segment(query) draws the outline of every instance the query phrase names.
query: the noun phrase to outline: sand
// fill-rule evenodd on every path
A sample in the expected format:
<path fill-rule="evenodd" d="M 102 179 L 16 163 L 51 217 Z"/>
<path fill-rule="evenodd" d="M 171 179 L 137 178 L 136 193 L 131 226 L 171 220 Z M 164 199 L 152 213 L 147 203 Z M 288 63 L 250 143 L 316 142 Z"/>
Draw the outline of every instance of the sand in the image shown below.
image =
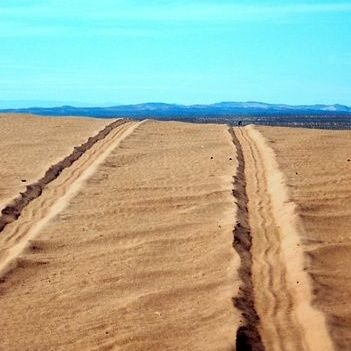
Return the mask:
<path fill-rule="evenodd" d="M 349 132 L 328 132 L 260 127 L 230 128 L 224 125 L 145 121 L 121 121 L 117 123 L 105 122 L 84 139 L 106 128 L 89 148 L 75 149 L 80 155 L 50 178 L 20 211 L 18 216 L 0 230 L 0 329 L 6 331 L 0 340 L 0 350 L 306 350 L 342 350 L 350 348 L 349 329 L 351 321 L 347 305 L 351 292 L 347 282 L 349 247 L 347 231 L 351 226 L 347 203 L 350 198 L 347 147 L 350 140 Z M 56 142 L 61 153 L 46 155 L 47 136 L 37 139 L 36 153 L 23 147 L 19 157 L 38 155 L 43 172 L 33 173 L 32 183 L 38 181 L 48 167 L 73 152 L 64 138 Z M 8 122 L 8 135 L 18 133 L 14 119 Z M 11 155 L 12 169 L 20 175 L 21 170 L 15 156 Z M 18 197 L 18 183 L 7 196 Z M 71 129 L 67 119 L 62 130 Z M 1 185 L 8 179 L 0 177 Z M 27 159 L 28 173 L 32 169 Z"/>
<path fill-rule="evenodd" d="M 275 154 L 263 136 L 258 130 L 250 126 L 245 128 L 235 128 L 235 134 L 237 138 L 236 147 L 243 152 L 242 171 L 238 175 L 245 184 L 245 189 L 248 200 L 246 206 L 242 206 L 242 217 L 246 217 L 246 228 L 252 241 L 250 251 L 252 256 L 251 269 L 251 274 L 246 279 L 251 279 L 252 289 L 254 308 L 261 321 L 255 323 L 262 341 L 262 346 L 258 345 L 255 349 L 277 350 L 332 350 L 333 347 L 323 313 L 312 306 L 313 290 L 308 274 L 304 269 L 304 253 L 301 247 L 300 233 L 302 228 L 300 219 L 296 214 L 296 206 L 291 200 L 285 178 L 278 165 Z M 253 314 L 251 304 L 247 304 L 249 308 L 249 313 Z M 254 339 L 257 344 L 257 335 Z M 247 291 L 246 296 L 251 292 Z"/>
<path fill-rule="evenodd" d="M 305 267 L 313 283 L 314 305 L 326 315 L 329 329 L 337 350 L 351 350 L 351 285 L 350 280 L 351 234 L 351 160 L 351 131 L 325 131 L 317 130 L 261 127 L 260 130 L 269 141 L 272 148 L 276 154 L 279 165 L 285 174 L 291 197 L 297 206 L 297 212 L 302 220 L 304 228 L 301 238 L 305 255 Z"/>
<path fill-rule="evenodd" d="M 85 142 L 88 137 L 95 134 L 112 120 L 87 118 L 44 118 L 27 115 L 5 114 L 0 114 L 0 148 L 2 157 L 0 171 L 0 210 L 4 207 L 6 203 L 21 191 L 25 190 L 27 184 L 35 181 L 44 175 L 45 172 L 51 165 L 56 163 L 68 154 L 72 152 L 73 147 Z"/>
<path fill-rule="evenodd" d="M 232 196 L 233 174 L 236 168 L 235 151 L 225 126 L 147 122 L 140 124 L 130 123 L 124 126 L 126 132 L 111 138 L 112 143 L 107 155 L 83 181 L 71 181 L 72 173 L 77 174 L 92 169 L 78 164 L 54 181 L 41 197 L 31 203 L 19 219 L 6 228 L 0 245 L 7 245 L 10 252 L 14 244 L 23 243 L 13 251 L 11 267 L 0 286 L 1 330 L 8 330 L 0 342 L 1 347 L 7 350 L 89 349 L 146 350 L 231 350 L 235 344 L 235 335 L 241 314 L 233 308 L 232 297 L 237 293 L 238 281 L 236 272 L 239 260 L 232 247 L 235 206 Z M 51 200 L 59 194 L 61 200 Z M 75 196 L 70 196 L 73 186 Z M 60 205 L 52 210 L 59 201 Z"/>

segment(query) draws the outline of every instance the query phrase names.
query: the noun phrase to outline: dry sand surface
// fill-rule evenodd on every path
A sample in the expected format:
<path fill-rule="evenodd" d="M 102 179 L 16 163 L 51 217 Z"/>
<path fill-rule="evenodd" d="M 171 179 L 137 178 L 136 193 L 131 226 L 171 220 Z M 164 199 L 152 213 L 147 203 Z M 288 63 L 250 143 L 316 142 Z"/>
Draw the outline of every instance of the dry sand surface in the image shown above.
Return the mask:
<path fill-rule="evenodd" d="M 113 137 L 109 153 L 94 173 L 90 174 L 74 198 L 70 197 L 72 187 L 78 187 L 70 174 L 76 170 L 92 168 L 76 165 L 64 172 L 39 198 L 32 202 L 17 221 L 7 226 L 0 243 L 8 247 L 8 252 L 18 242 L 28 243 L 26 250 L 8 272 L 1 286 L 0 306 L 2 313 L 0 328 L 6 331 L 0 342 L 1 347 L 7 350 L 90 349 L 110 350 L 232 350 L 235 343 L 235 334 L 239 321 L 239 314 L 234 310 L 232 300 L 237 288 L 236 271 L 239 261 L 232 247 L 235 208 L 232 196 L 233 177 L 236 167 L 234 148 L 226 127 L 214 125 L 204 126 L 176 123 L 159 123 L 148 121 L 141 124 L 131 122 L 122 127 L 125 131 Z M 59 208 L 54 209 L 55 218 L 47 207 L 56 205 L 49 202 L 58 192 L 61 197 Z M 17 245 L 13 257 L 25 247 Z M 47 216 L 54 218 L 47 223 Z M 47 226 L 39 225 L 44 220 Z"/>
<path fill-rule="evenodd" d="M 325 351 L 350 349 L 351 318 L 347 304 L 351 294 L 348 278 L 349 241 L 347 231 L 350 227 L 349 200 L 351 162 L 346 149 L 351 142 L 349 133 L 249 127 L 232 129 L 224 125 L 145 121 L 122 121 L 91 127 L 91 136 L 104 127 L 90 146 L 75 150 L 79 157 L 73 159 L 44 183 L 40 192 L 32 192 L 28 203 L 21 207 L 17 201 L 4 208 L 0 221 L 12 217 L 0 231 L 0 328 L 3 332 L 0 341 L 0 350 L 251 350 Z M 22 151 L 19 157 L 39 157 L 43 172 L 32 173 L 31 182 L 37 181 L 55 157 L 69 155 L 72 151 L 65 138 L 57 142 L 60 153 L 41 159 L 48 137 L 43 133 L 35 151 Z M 15 124 L 6 120 L 9 135 L 18 133 Z M 16 173 L 21 172 L 14 154 L 11 161 Z M 13 186 L 10 196 L 18 196 L 18 187 Z M 68 119 L 62 130 L 71 129 Z M 33 172 L 27 160 L 27 172 Z M 0 176 L 1 185 L 8 179 Z M 10 151 L 0 144 L 6 154 Z"/>
<path fill-rule="evenodd" d="M 21 191 L 25 190 L 27 184 L 39 179 L 51 165 L 56 163 L 67 155 L 72 152 L 73 147 L 81 144 L 90 136 L 95 134 L 112 120 L 85 118 L 44 118 L 32 116 L 0 114 L 0 144 L 1 156 L 0 179 L 0 211 L 6 203 Z"/>
<path fill-rule="evenodd" d="M 351 350 L 351 272 L 350 268 L 351 252 L 351 131 L 328 131 L 261 127 L 260 130 L 265 136 L 276 153 L 279 165 L 285 173 L 291 196 L 297 206 L 297 212 L 302 220 L 304 228 L 301 232 L 303 247 L 305 254 L 305 266 L 313 282 L 314 303 L 327 317 L 328 327 L 338 350 Z"/>
<path fill-rule="evenodd" d="M 246 289 L 246 305 L 243 311 L 247 310 L 250 314 L 249 324 L 252 330 L 256 327 L 263 344 L 259 344 L 258 335 L 251 335 L 251 342 L 256 342 L 256 349 L 277 350 L 332 350 L 333 347 L 323 314 L 312 306 L 313 295 L 312 286 L 308 275 L 304 268 L 304 253 L 301 246 L 301 239 L 300 235 L 302 228 L 300 219 L 296 212 L 296 206 L 291 200 L 285 178 L 278 165 L 275 154 L 261 133 L 255 127 L 250 126 L 243 128 L 236 128 L 234 138 L 235 144 L 242 157 L 239 157 L 240 167 L 237 175 L 246 187 L 235 197 L 246 206 L 239 207 L 239 216 L 244 224 L 237 237 L 244 242 L 251 237 L 252 244 L 250 248 L 252 262 L 245 262 L 251 265 L 251 273 L 242 280 L 248 284 L 252 284 L 252 291 Z M 261 320 L 255 320 L 255 312 Z M 245 230 L 249 235 L 245 237 Z M 253 294 L 252 299 L 247 297 Z"/>

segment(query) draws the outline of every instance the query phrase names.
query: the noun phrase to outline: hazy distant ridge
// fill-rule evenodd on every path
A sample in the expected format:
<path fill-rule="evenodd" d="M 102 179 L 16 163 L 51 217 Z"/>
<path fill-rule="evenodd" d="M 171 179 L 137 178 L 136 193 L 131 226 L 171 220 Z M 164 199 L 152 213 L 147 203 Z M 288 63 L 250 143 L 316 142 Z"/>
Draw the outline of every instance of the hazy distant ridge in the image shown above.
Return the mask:
<path fill-rule="evenodd" d="M 280 115 L 284 114 L 295 115 L 332 115 L 339 114 L 346 115 L 351 114 L 351 107 L 339 104 L 329 105 L 315 104 L 317 105 L 300 105 L 272 104 L 250 101 L 248 102 L 223 102 L 207 105 L 205 104 L 187 105 L 160 103 L 148 103 L 129 105 L 120 105 L 108 107 L 78 107 L 70 106 L 48 107 L 36 107 L 9 109 L 0 109 L 0 112 L 6 112 L 31 113 L 43 115 L 80 115 L 104 117 L 123 116 L 147 117 L 150 116 L 158 117 L 177 116 L 222 116 L 269 115 Z"/>

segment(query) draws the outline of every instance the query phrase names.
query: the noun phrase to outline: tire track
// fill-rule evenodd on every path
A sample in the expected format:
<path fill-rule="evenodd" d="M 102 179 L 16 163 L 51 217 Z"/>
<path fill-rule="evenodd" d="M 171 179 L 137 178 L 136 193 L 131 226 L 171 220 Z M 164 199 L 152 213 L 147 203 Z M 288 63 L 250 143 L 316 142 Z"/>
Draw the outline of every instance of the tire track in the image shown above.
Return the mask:
<path fill-rule="evenodd" d="M 21 216 L 17 220 L 7 224 L 0 239 L 0 276 L 6 274 L 11 270 L 16 267 L 17 261 L 17 257 L 23 252 L 30 242 L 49 220 L 59 213 L 68 203 L 77 192 L 85 181 L 94 173 L 96 169 L 119 144 L 122 140 L 133 132 L 142 122 L 126 122 L 122 123 L 114 124 L 114 127 L 101 139 L 95 142 L 93 147 L 88 148 L 72 165 L 62 170 L 59 176 L 44 187 L 40 195 L 36 198 L 31 200 L 30 204 L 24 207 L 21 212 Z"/>
<path fill-rule="evenodd" d="M 40 211 L 40 209 L 46 209 L 50 207 L 53 203 L 53 199 L 59 198 L 62 194 L 62 189 L 65 189 L 68 185 L 72 183 L 72 179 L 78 178 L 81 174 L 83 169 L 87 169 L 96 158 L 101 154 L 102 150 L 106 149 L 112 144 L 115 137 L 120 135 L 124 131 L 130 127 L 130 122 L 124 125 L 120 124 L 114 128 L 120 127 L 113 131 L 110 137 L 106 137 L 100 140 L 98 145 L 90 150 L 88 156 L 84 155 L 80 160 L 78 167 L 73 167 L 69 176 L 70 177 L 64 177 L 57 179 L 57 184 L 52 188 L 51 193 L 51 197 L 46 196 L 42 198 L 40 202 L 36 205 L 34 211 Z M 5 242 L 10 242 L 14 237 L 16 241 L 21 239 L 20 231 L 25 232 L 23 229 L 23 225 L 19 226 L 16 226 L 11 235 L 7 235 L 4 239 Z M 31 213 L 31 215 L 27 216 L 27 220 L 23 220 L 23 224 L 30 225 L 33 220 L 35 213 Z"/>
<path fill-rule="evenodd" d="M 43 177 L 36 182 L 26 186 L 26 190 L 17 197 L 12 200 L 10 204 L 6 206 L 1 212 L 0 219 L 0 234 L 8 224 L 13 222 L 18 219 L 24 208 L 41 195 L 45 187 L 59 176 L 63 170 L 69 167 L 81 157 L 86 152 L 93 147 L 95 143 L 103 139 L 115 128 L 127 122 L 124 120 L 117 120 L 103 128 L 97 135 L 89 138 L 86 142 L 79 146 L 74 148 L 73 152 L 62 160 L 49 168 Z"/>
<path fill-rule="evenodd" d="M 233 246 L 240 258 L 241 262 L 238 272 L 241 282 L 238 295 L 234 300 L 234 304 L 242 313 L 243 320 L 242 324 L 237 331 L 236 338 L 236 351 L 263 351 L 264 349 L 258 328 L 259 322 L 259 318 L 255 308 L 254 295 L 254 290 L 252 278 L 252 266 L 253 260 L 251 252 L 252 238 L 249 225 L 248 200 L 246 185 L 245 170 L 245 158 L 239 141 L 232 128 L 229 128 L 229 132 L 236 150 L 238 164 L 234 181 L 234 186 L 233 195 L 237 203 L 237 222 L 234 231 L 234 237 Z"/>
<path fill-rule="evenodd" d="M 304 257 L 301 249 L 300 234 L 303 229 L 296 214 L 294 205 L 289 199 L 284 179 L 276 163 L 273 152 L 269 147 L 260 133 L 250 126 L 245 128 L 235 128 L 234 134 L 237 139 L 236 146 L 243 155 L 244 163 L 244 173 L 248 210 L 248 229 L 251 233 L 252 243 L 250 247 L 252 260 L 252 268 L 253 302 L 261 323 L 256 324 L 266 350 L 287 350 L 291 351 L 310 350 L 333 350 L 323 314 L 312 307 L 312 292 L 309 278 L 303 268 L 304 264 Z M 243 200 L 237 197 L 239 203 Z"/>
<path fill-rule="evenodd" d="M 267 190 L 266 177 L 266 171 L 259 152 L 254 142 L 249 139 L 247 134 L 242 130 L 238 130 L 237 133 L 245 146 L 248 162 L 246 177 L 251 180 L 248 189 L 250 201 L 249 214 L 250 212 L 250 225 L 254 237 L 259 239 L 255 240 L 254 247 L 254 254 L 255 258 L 253 279 L 260 282 L 260 292 L 256 294 L 256 301 L 258 313 L 264 322 L 262 326 L 262 337 L 268 350 L 293 350 L 289 345 L 296 344 L 296 350 L 304 350 L 303 346 L 296 336 L 300 333 L 296 330 L 296 323 L 292 320 L 292 316 L 289 312 L 292 307 L 292 298 L 284 282 L 285 271 L 284 270 L 284 264 L 280 258 L 280 235 L 271 212 L 272 208 L 271 200 Z"/>

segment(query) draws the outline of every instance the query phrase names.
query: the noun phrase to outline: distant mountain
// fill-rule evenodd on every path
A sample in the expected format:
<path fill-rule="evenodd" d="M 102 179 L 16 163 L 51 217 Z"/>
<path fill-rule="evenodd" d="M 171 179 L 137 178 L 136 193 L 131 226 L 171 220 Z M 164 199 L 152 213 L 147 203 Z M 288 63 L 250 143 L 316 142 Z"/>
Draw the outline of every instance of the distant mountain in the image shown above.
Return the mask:
<path fill-rule="evenodd" d="M 223 102 L 206 105 L 186 105 L 159 103 L 149 103 L 130 105 L 121 105 L 106 107 L 83 107 L 65 106 L 55 107 L 42 105 L 42 107 L 19 108 L 15 108 L 0 109 L 0 112 L 27 113 L 43 115 L 64 116 L 84 116 L 107 117 L 116 117 L 120 116 L 140 118 L 151 117 L 157 118 L 186 117 L 192 118 L 203 117 L 207 118 L 245 116 L 275 116 L 288 115 L 303 116 L 303 115 L 314 116 L 351 115 L 351 107 L 338 104 L 332 105 L 299 105 L 295 106 L 280 104 L 269 104 L 260 102 L 250 101 L 248 102 Z"/>
<path fill-rule="evenodd" d="M 34 107 L 51 108 L 53 108 L 57 106 L 61 106 L 65 104 L 69 104 L 71 106 L 88 107 L 92 107 L 95 105 L 91 104 L 88 104 L 76 101 L 71 101 L 67 103 L 68 102 L 65 103 L 61 101 L 39 100 L 0 100 L 0 109 L 22 109 Z"/>

